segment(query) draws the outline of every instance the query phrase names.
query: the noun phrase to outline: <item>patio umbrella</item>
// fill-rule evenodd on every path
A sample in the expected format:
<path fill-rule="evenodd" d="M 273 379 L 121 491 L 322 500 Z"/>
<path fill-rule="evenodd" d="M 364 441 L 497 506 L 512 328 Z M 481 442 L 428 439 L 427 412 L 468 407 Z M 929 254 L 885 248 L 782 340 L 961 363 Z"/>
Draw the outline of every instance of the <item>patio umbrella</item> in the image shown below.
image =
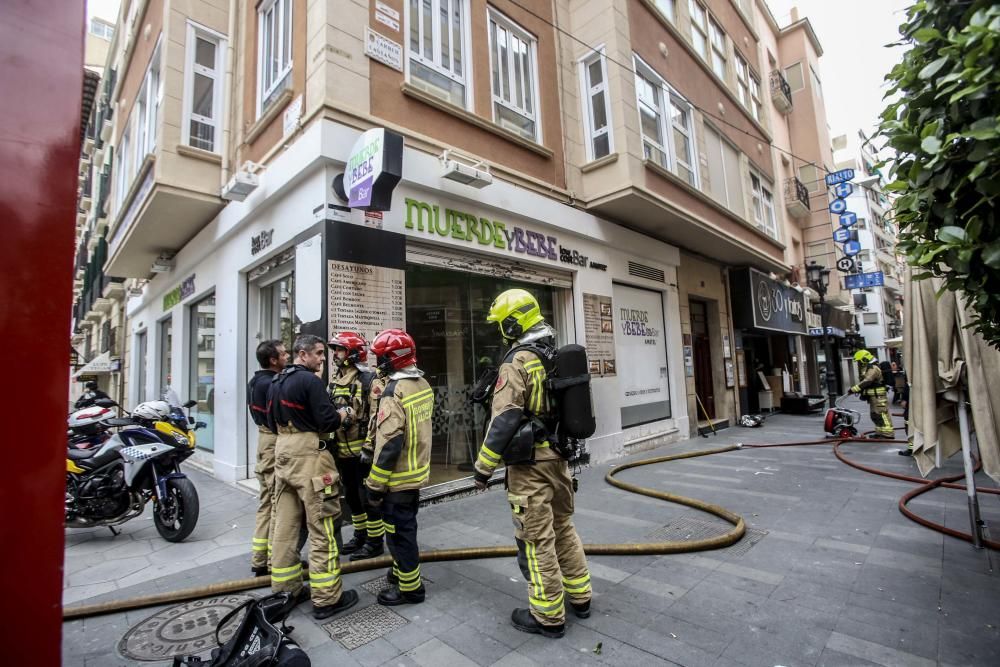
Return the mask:
<path fill-rule="evenodd" d="M 989 380 L 1000 378 L 1000 353 L 967 327 L 971 318 L 960 293 L 946 292 L 937 298 L 942 282 L 939 278 L 913 282 L 909 268 L 905 285 L 904 356 L 909 369 L 910 393 L 908 435 L 919 470 L 924 477 L 945 459 L 959 451 L 963 451 L 974 536 L 978 536 L 978 507 L 972 475 L 971 441 L 977 439 L 984 471 L 994 480 L 1000 480 L 1000 387 L 992 387 Z"/>

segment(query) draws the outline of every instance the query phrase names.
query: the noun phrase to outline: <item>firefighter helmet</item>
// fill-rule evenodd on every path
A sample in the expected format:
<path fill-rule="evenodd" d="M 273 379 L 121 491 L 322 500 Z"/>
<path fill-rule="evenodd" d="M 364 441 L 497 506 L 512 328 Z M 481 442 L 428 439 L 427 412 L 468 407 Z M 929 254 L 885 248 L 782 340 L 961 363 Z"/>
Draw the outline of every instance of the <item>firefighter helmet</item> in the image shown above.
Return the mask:
<path fill-rule="evenodd" d="M 372 351 L 375 356 L 378 367 L 383 373 L 388 374 L 414 364 L 417 362 L 415 344 L 411 336 L 406 332 L 400 329 L 389 329 L 378 334 L 373 341 L 371 347 Z"/>
<path fill-rule="evenodd" d="M 520 337 L 533 326 L 544 321 L 538 302 L 533 295 L 522 289 L 517 288 L 507 290 L 496 297 L 489 310 L 486 320 L 498 324 L 502 337 L 507 340 L 514 340 Z"/>
<path fill-rule="evenodd" d="M 329 342 L 330 347 L 335 348 L 344 348 L 348 354 L 342 363 L 346 366 L 355 363 L 364 363 L 367 359 L 367 342 L 361 334 L 349 331 L 344 331 L 334 335 Z"/>
<path fill-rule="evenodd" d="M 875 357 L 868 351 L 864 349 L 857 351 L 854 355 L 854 360 L 861 364 L 867 365 L 872 363 L 875 361 Z"/>

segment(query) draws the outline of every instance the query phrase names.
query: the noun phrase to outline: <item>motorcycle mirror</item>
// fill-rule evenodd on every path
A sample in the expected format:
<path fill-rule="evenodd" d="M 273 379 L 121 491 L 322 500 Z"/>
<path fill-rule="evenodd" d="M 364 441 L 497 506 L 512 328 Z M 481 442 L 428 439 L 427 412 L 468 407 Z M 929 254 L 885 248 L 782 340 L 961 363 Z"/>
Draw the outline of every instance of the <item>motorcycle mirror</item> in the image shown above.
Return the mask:
<path fill-rule="evenodd" d="M 184 408 L 188 408 L 189 409 L 197 405 L 197 401 L 195 400 L 188 400 L 183 406 Z"/>
<path fill-rule="evenodd" d="M 207 422 L 201 421 L 197 421 L 195 424 L 195 430 L 196 430 L 208 427 Z"/>

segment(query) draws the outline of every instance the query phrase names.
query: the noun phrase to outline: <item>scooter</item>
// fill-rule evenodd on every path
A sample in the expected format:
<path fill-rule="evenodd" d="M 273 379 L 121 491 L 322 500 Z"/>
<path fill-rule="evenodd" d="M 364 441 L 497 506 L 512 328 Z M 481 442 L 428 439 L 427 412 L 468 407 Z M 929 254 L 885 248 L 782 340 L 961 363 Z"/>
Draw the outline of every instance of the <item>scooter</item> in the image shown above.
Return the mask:
<path fill-rule="evenodd" d="M 856 438 L 859 432 L 855 425 L 860 421 L 862 415 L 859 411 L 846 408 L 840 403 L 848 397 L 844 395 L 837 399 L 833 408 L 828 409 L 824 422 L 824 428 L 829 437 L 843 439 Z"/>
<path fill-rule="evenodd" d="M 158 533 L 168 542 L 181 542 L 195 529 L 199 514 L 199 498 L 193 483 L 180 471 L 179 464 L 194 453 L 196 430 L 205 424 L 193 421 L 182 409 L 196 405 L 194 401 L 173 408 L 163 400 L 139 404 L 129 416 L 101 420 L 102 427 L 95 432 L 107 431 L 112 427 L 122 427 L 119 432 L 109 436 L 100 446 L 87 449 L 68 447 L 65 507 L 65 526 L 80 528 L 105 526 L 118 535 L 114 527 L 141 515 L 148 501 L 154 503 L 153 520 Z"/>

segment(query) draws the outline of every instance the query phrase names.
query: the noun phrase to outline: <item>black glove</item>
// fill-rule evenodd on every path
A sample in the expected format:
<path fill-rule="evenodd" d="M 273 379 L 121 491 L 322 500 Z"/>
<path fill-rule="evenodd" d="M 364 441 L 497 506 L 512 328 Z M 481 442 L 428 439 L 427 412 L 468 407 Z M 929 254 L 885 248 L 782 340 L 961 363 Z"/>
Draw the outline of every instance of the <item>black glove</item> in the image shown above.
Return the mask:
<path fill-rule="evenodd" d="M 367 504 L 371 507 L 375 509 L 381 508 L 385 497 L 385 493 L 379 491 L 375 491 L 366 487 L 367 499 Z"/>
<path fill-rule="evenodd" d="M 373 461 L 373 457 L 372 452 L 363 449 L 360 455 L 359 464 L 361 471 L 361 475 L 364 479 L 370 474 Z"/>
<path fill-rule="evenodd" d="M 487 488 L 490 476 L 484 475 L 478 472 L 474 473 L 474 480 L 476 488 L 481 491 Z"/>

